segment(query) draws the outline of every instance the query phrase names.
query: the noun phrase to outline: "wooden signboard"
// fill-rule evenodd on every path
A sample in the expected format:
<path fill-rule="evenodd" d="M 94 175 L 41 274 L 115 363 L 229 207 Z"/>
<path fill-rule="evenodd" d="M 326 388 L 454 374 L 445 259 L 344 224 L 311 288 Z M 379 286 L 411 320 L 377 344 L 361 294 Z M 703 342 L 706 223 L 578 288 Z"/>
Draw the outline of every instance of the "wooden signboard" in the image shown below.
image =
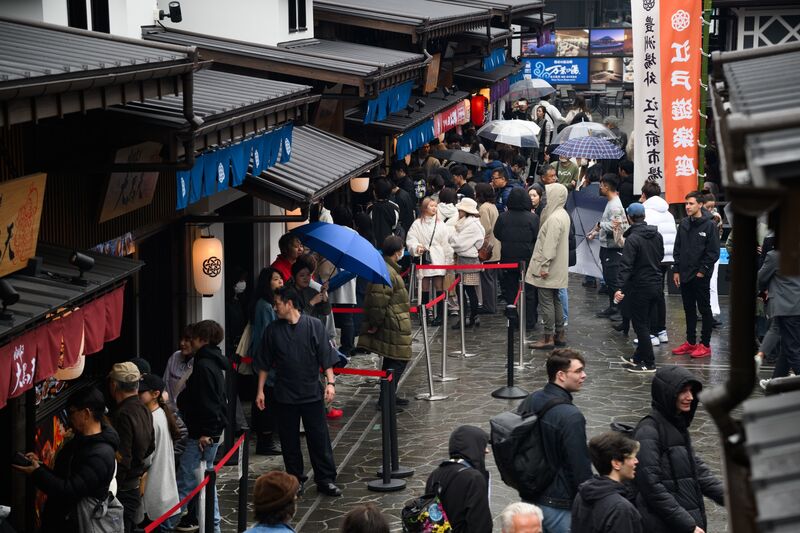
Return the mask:
<path fill-rule="evenodd" d="M 101 223 L 148 205 L 152 202 L 159 174 L 157 171 L 149 172 L 136 171 L 138 172 L 115 172 L 110 175 L 106 192 L 100 213 L 99 222 Z M 162 144 L 154 142 L 147 142 L 117 150 L 114 163 L 120 164 L 131 163 L 157 163 L 162 161 L 160 155 Z"/>
<path fill-rule="evenodd" d="M 0 278 L 26 267 L 29 258 L 35 255 L 37 244 L 46 180 L 46 173 L 38 173 L 9 181 L 0 183 Z"/>
<path fill-rule="evenodd" d="M 441 53 L 433 54 L 432 59 L 428 66 L 425 82 L 424 94 L 428 94 L 437 90 L 438 85 L 441 61 Z"/>

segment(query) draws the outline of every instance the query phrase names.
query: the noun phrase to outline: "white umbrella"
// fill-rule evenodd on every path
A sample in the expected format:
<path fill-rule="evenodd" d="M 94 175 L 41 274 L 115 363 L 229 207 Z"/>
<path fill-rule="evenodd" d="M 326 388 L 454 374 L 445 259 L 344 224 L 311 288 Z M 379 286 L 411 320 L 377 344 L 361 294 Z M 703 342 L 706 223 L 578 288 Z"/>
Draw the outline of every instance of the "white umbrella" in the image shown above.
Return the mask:
<path fill-rule="evenodd" d="M 496 120 L 488 122 L 477 131 L 477 135 L 484 138 L 496 142 L 521 147 L 538 147 L 538 142 L 537 138 L 541 128 L 535 123 L 531 121 L 513 119 L 515 120 Z"/>
<path fill-rule="evenodd" d="M 609 129 L 601 124 L 589 121 L 585 121 L 566 127 L 556 135 L 551 144 L 560 144 L 574 138 L 591 136 L 613 141 L 618 137 Z"/>
<path fill-rule="evenodd" d="M 537 78 L 530 78 L 521 80 L 511 85 L 508 95 L 513 100 L 517 100 L 522 98 L 529 99 L 538 99 L 546 95 L 554 93 L 555 89 L 545 80 Z"/>

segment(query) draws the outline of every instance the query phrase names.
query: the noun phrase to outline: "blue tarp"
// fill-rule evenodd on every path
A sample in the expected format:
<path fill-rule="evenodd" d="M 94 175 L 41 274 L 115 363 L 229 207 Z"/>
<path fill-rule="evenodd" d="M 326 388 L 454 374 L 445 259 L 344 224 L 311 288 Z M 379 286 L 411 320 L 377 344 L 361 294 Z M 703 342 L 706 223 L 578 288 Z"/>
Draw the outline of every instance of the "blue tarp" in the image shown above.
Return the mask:
<path fill-rule="evenodd" d="M 434 123 L 433 119 L 429 119 L 421 124 L 406 131 L 397 138 L 396 152 L 398 160 L 403 159 L 406 155 L 410 154 L 434 138 Z"/>
<path fill-rule="evenodd" d="M 362 123 L 367 124 L 384 120 L 389 114 L 399 112 L 405 109 L 411 97 L 414 81 L 409 81 L 400 85 L 381 91 L 376 98 L 367 101 L 367 109 Z"/>

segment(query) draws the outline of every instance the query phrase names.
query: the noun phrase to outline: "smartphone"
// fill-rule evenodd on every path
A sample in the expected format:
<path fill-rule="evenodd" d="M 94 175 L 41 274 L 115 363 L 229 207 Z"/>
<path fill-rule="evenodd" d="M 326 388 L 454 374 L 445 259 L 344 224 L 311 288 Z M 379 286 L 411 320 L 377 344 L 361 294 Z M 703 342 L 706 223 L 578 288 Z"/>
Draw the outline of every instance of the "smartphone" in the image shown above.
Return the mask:
<path fill-rule="evenodd" d="M 24 454 L 20 452 L 16 452 L 12 460 L 12 464 L 25 467 L 33 465 L 32 463 Z"/>

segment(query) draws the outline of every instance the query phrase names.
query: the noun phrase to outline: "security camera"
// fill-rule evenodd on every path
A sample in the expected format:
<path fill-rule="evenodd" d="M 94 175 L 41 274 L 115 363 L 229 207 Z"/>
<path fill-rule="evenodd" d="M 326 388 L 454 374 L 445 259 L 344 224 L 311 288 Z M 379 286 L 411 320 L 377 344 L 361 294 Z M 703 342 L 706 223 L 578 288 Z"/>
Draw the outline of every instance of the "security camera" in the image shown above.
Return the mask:
<path fill-rule="evenodd" d="M 176 23 L 180 23 L 182 20 L 182 15 L 180 3 L 181 2 L 173 1 L 168 4 L 169 13 L 167 13 L 163 10 L 159 10 L 159 20 L 163 20 L 166 18 L 170 18 L 171 22 Z"/>

